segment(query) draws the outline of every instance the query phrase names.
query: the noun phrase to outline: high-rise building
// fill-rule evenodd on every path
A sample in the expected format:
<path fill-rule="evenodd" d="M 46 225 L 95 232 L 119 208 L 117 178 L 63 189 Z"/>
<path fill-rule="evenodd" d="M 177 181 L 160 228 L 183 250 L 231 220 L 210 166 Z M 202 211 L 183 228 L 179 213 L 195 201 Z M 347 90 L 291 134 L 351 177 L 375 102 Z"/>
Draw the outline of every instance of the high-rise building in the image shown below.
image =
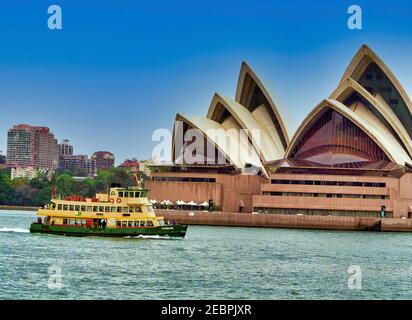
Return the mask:
<path fill-rule="evenodd" d="M 69 140 L 65 139 L 59 144 L 59 154 L 60 156 L 73 155 L 73 147 L 69 142 Z"/>
<path fill-rule="evenodd" d="M 111 168 L 114 167 L 115 159 L 114 155 L 110 152 L 106 151 L 96 151 L 91 157 L 91 159 L 95 161 L 96 166 L 96 170 L 106 170 Z"/>
<path fill-rule="evenodd" d="M 71 172 L 74 176 L 86 176 L 93 177 L 96 173 L 96 162 L 94 159 L 90 159 L 87 155 L 81 155 L 83 154 L 75 155 L 73 153 L 73 146 L 69 142 L 69 140 L 65 139 L 59 144 L 59 170 L 63 171 L 67 171 Z"/>
<path fill-rule="evenodd" d="M 7 151 L 7 157 L 6 164 L 8 168 L 25 167 L 31 167 L 35 169 L 53 170 L 58 168 L 58 161 L 59 153 L 57 141 L 50 129 L 46 127 L 32 126 L 24 124 L 14 125 L 8 132 Z"/>
<path fill-rule="evenodd" d="M 139 172 L 139 168 L 140 164 L 138 160 L 134 158 L 132 159 L 126 159 L 120 166 L 119 164 L 119 168 L 122 168 L 132 173 L 136 173 Z"/>
<path fill-rule="evenodd" d="M 86 175 L 88 174 L 87 170 L 87 166 L 88 156 L 86 155 L 61 155 L 59 159 L 59 170 L 65 171 L 69 171 L 75 175 L 79 175 L 81 176 Z"/>

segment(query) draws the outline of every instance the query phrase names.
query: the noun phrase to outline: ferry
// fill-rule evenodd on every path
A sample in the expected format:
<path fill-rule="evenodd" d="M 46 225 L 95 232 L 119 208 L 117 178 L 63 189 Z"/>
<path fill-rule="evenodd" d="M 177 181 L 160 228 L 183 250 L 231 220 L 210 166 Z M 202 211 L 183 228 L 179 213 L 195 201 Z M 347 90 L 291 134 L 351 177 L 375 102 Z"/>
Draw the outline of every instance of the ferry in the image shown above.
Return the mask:
<path fill-rule="evenodd" d="M 147 199 L 148 190 L 138 186 L 124 188 L 117 186 L 109 189 L 107 193 L 100 193 L 91 198 L 87 198 L 80 196 L 70 196 L 62 199 L 53 192 L 50 203 L 39 209 L 37 213 L 38 217 L 36 222 L 32 223 L 29 232 L 73 236 L 130 237 L 153 236 L 180 237 L 185 237 L 187 226 L 173 222 L 165 222 L 164 218 L 155 214 L 152 204 Z"/>

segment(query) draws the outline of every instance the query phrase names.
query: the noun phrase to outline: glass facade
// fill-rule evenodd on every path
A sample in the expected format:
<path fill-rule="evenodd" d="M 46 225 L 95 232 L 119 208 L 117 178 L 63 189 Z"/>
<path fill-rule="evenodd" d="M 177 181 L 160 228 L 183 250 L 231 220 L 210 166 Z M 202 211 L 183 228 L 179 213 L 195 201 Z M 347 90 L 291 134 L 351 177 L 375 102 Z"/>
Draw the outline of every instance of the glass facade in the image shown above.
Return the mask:
<path fill-rule="evenodd" d="M 158 176 L 154 176 L 153 178 L 152 176 L 152 181 L 167 182 L 199 182 L 212 183 L 216 183 L 216 178 L 210 178 L 190 177 L 170 177 L 168 176 L 164 177 Z"/>
<path fill-rule="evenodd" d="M 254 207 L 254 211 L 256 212 L 268 214 L 277 214 L 296 215 L 329 216 L 335 216 L 358 217 L 375 217 L 379 218 L 381 213 L 377 211 L 355 210 L 333 210 L 311 209 L 303 209 L 281 208 Z M 386 218 L 393 218 L 393 212 L 386 212 Z"/>
<path fill-rule="evenodd" d="M 294 192 L 272 191 L 265 191 L 261 193 L 264 196 L 274 196 L 289 197 L 287 196 L 294 197 L 306 197 L 329 198 L 343 198 L 366 199 L 370 199 L 389 200 L 389 195 L 382 195 L 376 194 L 372 195 L 368 194 L 351 194 L 333 193 L 329 193 L 307 192 Z"/>
<path fill-rule="evenodd" d="M 360 84 L 374 96 L 378 95 L 382 96 L 385 101 L 389 105 L 400 120 L 411 137 L 412 139 L 412 116 L 408 108 L 398 92 L 390 80 L 380 68 L 376 63 L 371 63 L 363 73 L 358 81 Z"/>
<path fill-rule="evenodd" d="M 271 179 L 271 184 L 278 184 L 282 185 L 286 184 L 299 185 L 313 185 L 330 186 L 334 186 L 357 187 L 364 187 L 385 188 L 387 183 L 381 182 L 373 182 L 351 181 L 338 181 L 316 180 L 297 180 L 277 179 Z"/>
<path fill-rule="evenodd" d="M 290 158 L 298 160 L 304 160 L 323 165 L 332 166 L 347 163 L 365 162 L 386 161 L 390 161 L 385 154 L 374 141 L 355 124 L 333 109 L 329 108 L 320 115 L 308 128 L 292 152 Z"/>
<path fill-rule="evenodd" d="M 230 164 L 229 160 L 227 159 L 225 155 L 208 140 L 201 131 L 191 126 L 185 122 L 181 121 L 177 124 L 183 126 L 183 129 L 180 134 L 184 135 L 179 137 L 179 129 L 178 134 L 175 138 L 174 162 L 177 164 L 206 165 L 215 165 L 219 164 L 224 165 Z M 194 130 L 193 133 L 196 133 L 196 136 L 185 139 L 185 135 L 188 130 Z M 190 159 L 194 163 L 186 163 L 186 159 Z M 204 140 L 200 142 L 195 140 L 200 137 Z M 200 151 L 196 146 L 202 147 Z M 184 141 L 189 139 L 190 138 L 192 139 L 189 141 Z"/>
<path fill-rule="evenodd" d="M 278 133 L 280 137 L 284 148 L 287 149 L 287 143 L 285 138 L 282 133 L 282 128 L 271 107 L 269 102 L 260 88 L 249 74 L 245 74 L 244 87 L 241 95 L 239 103 L 243 105 L 251 112 L 261 105 L 264 105 L 270 116 L 272 121 L 275 126 Z"/>

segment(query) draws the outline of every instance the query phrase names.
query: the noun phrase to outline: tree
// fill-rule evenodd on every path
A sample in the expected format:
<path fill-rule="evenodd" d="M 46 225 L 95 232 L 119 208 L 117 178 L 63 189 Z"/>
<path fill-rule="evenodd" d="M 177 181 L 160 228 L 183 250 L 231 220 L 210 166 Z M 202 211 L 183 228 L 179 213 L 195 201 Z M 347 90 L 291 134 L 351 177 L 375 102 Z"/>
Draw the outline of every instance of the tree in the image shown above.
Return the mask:
<path fill-rule="evenodd" d="M 57 193 L 59 193 L 64 196 L 66 196 L 72 194 L 73 189 L 75 182 L 73 178 L 70 174 L 66 173 L 64 173 L 57 177 L 56 181 Z"/>
<path fill-rule="evenodd" d="M 108 170 L 101 170 L 97 172 L 97 176 L 95 179 L 95 187 L 97 192 L 104 192 L 113 184 L 119 184 L 124 187 L 131 186 L 135 185 L 135 182 L 125 170 L 121 168 L 112 168 Z"/>
<path fill-rule="evenodd" d="M 39 189 L 45 188 L 50 185 L 50 182 L 46 174 L 44 173 L 38 173 L 37 177 L 34 178 L 27 182 L 34 188 Z"/>
<path fill-rule="evenodd" d="M 48 203 L 50 202 L 51 196 L 51 192 L 53 188 L 53 187 L 49 185 L 39 190 L 34 198 L 33 204 L 36 206 L 43 206 Z"/>
<path fill-rule="evenodd" d="M 10 171 L 8 170 L 0 170 L 0 204 L 8 205 L 9 204 L 13 203 L 15 200 L 15 191 L 12 185 L 11 184 L 10 175 Z"/>
<path fill-rule="evenodd" d="M 38 190 L 28 185 L 22 184 L 24 185 L 18 185 L 15 189 L 15 197 L 16 201 L 15 204 L 18 205 L 26 206 L 30 206 L 34 205 L 33 200 L 36 196 L 38 192 Z"/>
<path fill-rule="evenodd" d="M 87 197 L 92 197 L 99 192 L 105 192 L 113 183 L 122 185 L 124 187 L 135 185 L 135 182 L 125 170 L 120 168 L 113 168 L 109 170 L 99 171 L 95 179 L 87 178 L 83 181 L 75 181 L 70 172 L 56 172 L 49 180 L 47 175 L 40 173 L 37 177 L 30 180 L 26 178 L 19 178 L 10 180 L 10 170 L 0 170 L 0 204 L 6 205 L 41 206 L 50 202 L 51 192 L 56 186 L 58 193 L 64 197 L 74 194 L 81 195 Z"/>

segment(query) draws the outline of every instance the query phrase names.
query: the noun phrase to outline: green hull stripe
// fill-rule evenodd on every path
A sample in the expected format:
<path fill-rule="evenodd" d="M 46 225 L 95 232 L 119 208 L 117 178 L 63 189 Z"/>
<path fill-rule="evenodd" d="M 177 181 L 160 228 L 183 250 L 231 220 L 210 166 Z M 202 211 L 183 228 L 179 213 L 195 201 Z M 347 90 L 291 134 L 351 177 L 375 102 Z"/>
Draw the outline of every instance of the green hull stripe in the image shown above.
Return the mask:
<path fill-rule="evenodd" d="M 96 228 L 74 227 L 59 226 L 45 225 L 41 223 L 32 223 L 30 227 L 30 232 L 72 236 L 91 236 L 114 237 L 121 237 L 145 235 L 153 235 L 177 237 L 184 237 L 187 229 L 187 225 L 179 225 L 144 228 Z"/>

